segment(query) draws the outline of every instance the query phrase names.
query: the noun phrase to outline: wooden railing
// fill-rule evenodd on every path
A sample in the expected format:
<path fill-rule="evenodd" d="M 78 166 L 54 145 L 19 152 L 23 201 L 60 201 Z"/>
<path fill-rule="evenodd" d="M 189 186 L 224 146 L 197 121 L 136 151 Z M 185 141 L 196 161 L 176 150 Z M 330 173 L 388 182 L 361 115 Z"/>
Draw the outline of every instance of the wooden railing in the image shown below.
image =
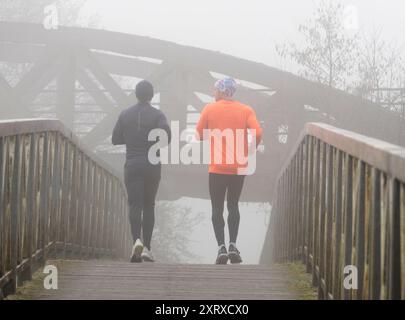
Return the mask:
<path fill-rule="evenodd" d="M 86 150 L 76 138 L 58 120 L 35 120 L 0 121 L 0 296 L 5 296 L 15 292 L 18 285 L 31 278 L 34 271 L 45 263 L 50 256 L 59 256 L 63 258 L 91 258 L 105 256 L 128 257 L 131 243 L 129 227 L 127 221 L 127 203 L 125 189 L 118 174 L 102 161 Z"/>
<path fill-rule="evenodd" d="M 377 140 L 320 123 L 309 123 L 306 127 L 296 148 L 279 176 L 276 194 L 273 198 L 273 207 L 262 262 L 276 262 L 281 263 L 302 260 L 313 277 L 313 284 L 318 287 L 319 299 L 405 299 L 405 149 Z M 354 270 L 357 270 L 357 290 L 350 286 L 356 283 L 350 278 L 355 275 Z M 350 285 L 343 285 L 345 277 Z"/>

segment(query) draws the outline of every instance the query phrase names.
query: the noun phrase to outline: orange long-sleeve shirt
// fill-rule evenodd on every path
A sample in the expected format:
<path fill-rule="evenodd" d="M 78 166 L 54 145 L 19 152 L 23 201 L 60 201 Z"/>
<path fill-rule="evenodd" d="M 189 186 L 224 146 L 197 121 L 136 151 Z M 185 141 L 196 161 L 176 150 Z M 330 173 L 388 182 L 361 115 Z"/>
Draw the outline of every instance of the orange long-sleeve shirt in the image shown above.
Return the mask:
<path fill-rule="evenodd" d="M 239 170 L 247 167 L 248 147 L 248 128 L 256 139 L 256 145 L 259 144 L 262 138 L 262 129 L 256 117 L 254 110 L 249 106 L 236 101 L 220 100 L 216 102 L 206 105 L 201 114 L 196 128 L 197 132 L 197 137 L 199 140 L 210 139 L 211 145 L 211 159 L 209 169 L 209 173 L 226 174 L 238 174 Z"/>

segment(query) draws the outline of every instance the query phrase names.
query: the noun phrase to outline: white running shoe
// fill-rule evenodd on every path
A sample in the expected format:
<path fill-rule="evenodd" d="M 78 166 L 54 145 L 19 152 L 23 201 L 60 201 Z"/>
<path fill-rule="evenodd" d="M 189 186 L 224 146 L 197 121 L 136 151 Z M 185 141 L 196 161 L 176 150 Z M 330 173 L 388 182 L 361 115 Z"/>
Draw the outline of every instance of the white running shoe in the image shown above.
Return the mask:
<path fill-rule="evenodd" d="M 137 239 L 134 244 L 132 249 L 131 260 L 130 258 L 131 263 L 137 262 L 136 263 L 142 262 L 142 258 L 141 256 L 144 249 L 144 247 L 140 239 Z"/>
<path fill-rule="evenodd" d="M 153 262 L 155 261 L 151 251 L 148 248 L 144 247 L 143 250 L 141 257 L 142 257 L 143 261 L 148 262 Z"/>

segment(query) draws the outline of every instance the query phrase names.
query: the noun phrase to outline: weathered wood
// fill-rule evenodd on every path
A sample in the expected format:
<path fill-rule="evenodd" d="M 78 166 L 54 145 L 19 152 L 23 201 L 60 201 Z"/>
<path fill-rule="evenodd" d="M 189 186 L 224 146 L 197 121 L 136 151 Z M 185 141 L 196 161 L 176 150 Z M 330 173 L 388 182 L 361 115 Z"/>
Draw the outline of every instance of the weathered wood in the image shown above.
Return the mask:
<path fill-rule="evenodd" d="M 10 293 L 14 293 L 17 287 L 17 283 L 18 249 L 18 238 L 19 234 L 18 230 L 18 226 L 20 215 L 19 210 L 20 212 L 19 203 L 20 177 L 21 173 L 20 169 L 21 147 L 20 141 L 21 137 L 19 135 L 15 137 L 14 146 L 13 171 L 12 178 L 11 201 L 10 203 L 11 207 L 11 217 L 10 221 L 11 231 L 11 239 L 10 243 L 11 247 L 11 280 L 9 291 Z"/>
<path fill-rule="evenodd" d="M 34 245 L 34 215 L 35 193 L 35 184 L 38 173 L 36 169 L 37 139 L 35 134 L 31 134 L 29 160 L 29 169 L 27 187 L 27 229 L 28 227 L 27 236 L 27 254 L 29 263 L 28 280 L 30 280 L 32 275 L 32 257 Z"/>
<path fill-rule="evenodd" d="M 4 230 L 3 229 L 4 223 L 4 205 L 5 201 L 4 188 L 5 181 L 4 180 L 5 176 L 3 173 L 0 177 L 0 231 Z M 5 253 L 4 242 L 4 234 L 0 232 L 0 278 L 5 272 L 4 257 Z M 4 138 L 0 137 L 0 172 L 5 172 L 4 165 L 4 149 L 5 151 Z"/>
<path fill-rule="evenodd" d="M 298 299 L 300 294 L 291 288 L 291 275 L 286 268 L 281 266 L 233 265 L 224 266 L 206 265 L 192 265 L 148 263 L 132 264 L 125 262 L 99 261 L 70 261 L 65 268 L 62 264 L 59 273 L 58 290 L 51 290 L 47 291 L 39 289 L 31 299 L 102 299 L 149 299 L 153 300 L 162 299 L 182 299 L 186 300 L 201 299 L 213 300 L 254 299 L 266 300 L 275 299 Z"/>
<path fill-rule="evenodd" d="M 11 123 L 0 120 L 0 298 L 11 293 L 25 280 L 30 280 L 34 271 L 46 262 L 48 256 L 71 256 L 75 258 L 82 258 L 84 253 L 90 258 L 96 256 L 106 256 L 127 257 L 131 241 L 128 234 L 122 233 L 128 222 L 121 217 L 126 205 L 126 194 L 122 186 L 122 181 L 92 155 L 86 154 L 81 145 L 76 144 L 77 139 L 70 135 L 69 131 L 58 121 L 41 120 L 21 120 Z M 95 192 L 103 193 L 92 196 L 90 186 L 93 186 L 92 173 L 97 169 L 103 179 L 101 188 Z M 110 215 L 120 217 L 117 224 L 111 225 L 107 224 L 107 209 L 110 205 Z M 122 235 L 121 241 L 112 243 L 110 249 L 106 240 L 113 233 Z M 118 191 L 113 195 L 109 191 L 110 186 Z M 100 216 L 92 220 L 90 219 L 93 212 Z M 119 197 L 120 202 L 113 202 L 114 197 Z M 104 187 L 104 181 L 109 181 L 108 186 Z M 94 179 L 94 183 L 99 183 L 101 179 Z M 93 236 L 94 242 L 87 241 Z M 93 198 L 101 200 L 91 202 Z M 115 231 L 109 228 L 118 228 Z"/>
<path fill-rule="evenodd" d="M 297 253 L 303 245 L 306 250 L 304 261 L 307 265 L 307 271 L 312 273 L 313 285 L 318 287 L 319 299 L 400 299 L 404 289 L 403 240 L 405 236 L 402 222 L 404 218 L 405 149 L 357 134 L 319 123 L 309 123 L 294 153 L 289 157 L 278 179 L 277 190 L 273 198 L 277 200 L 272 209 L 272 217 L 266 241 L 272 241 L 272 261 L 283 262 L 298 259 Z M 301 224 L 302 214 L 294 204 L 297 199 L 297 192 L 308 197 L 304 210 L 307 217 L 305 223 Z M 355 288 L 348 288 L 343 279 L 353 272 L 358 275 L 352 279 Z M 296 235 L 303 231 L 307 234 L 297 244 Z M 300 157 L 303 147 L 306 151 L 306 160 Z M 309 179 L 305 179 L 305 174 L 309 174 Z M 303 174 L 305 183 L 301 183 Z M 297 167 L 297 160 L 302 163 Z"/>

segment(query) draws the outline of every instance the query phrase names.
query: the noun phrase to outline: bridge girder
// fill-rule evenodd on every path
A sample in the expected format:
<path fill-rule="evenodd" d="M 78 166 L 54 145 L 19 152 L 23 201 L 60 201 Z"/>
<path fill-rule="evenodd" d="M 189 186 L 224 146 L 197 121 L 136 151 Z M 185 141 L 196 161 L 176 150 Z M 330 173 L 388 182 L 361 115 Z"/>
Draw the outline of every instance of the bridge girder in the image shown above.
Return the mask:
<path fill-rule="evenodd" d="M 117 167 L 122 166 L 123 156 L 111 153 L 106 144 L 119 112 L 135 102 L 134 94 L 126 91 L 116 79 L 117 76 L 150 79 L 160 95 L 159 105 L 172 121 L 179 120 L 182 128 L 187 126 L 188 105 L 192 105 L 199 113 L 205 103 L 197 97 L 196 93 L 211 95 L 214 78 L 211 72 L 229 75 L 241 80 L 257 84 L 274 95 L 242 85 L 235 98 L 253 106 L 264 126 L 265 153 L 258 155 L 258 174 L 248 179 L 243 196 L 244 200 L 257 201 L 268 201 L 278 173 L 286 157 L 307 121 L 321 121 L 404 146 L 404 123 L 398 115 L 358 97 L 314 83 L 291 74 L 262 64 L 207 50 L 189 47 L 151 38 L 106 31 L 75 28 L 61 28 L 52 31 L 46 30 L 40 25 L 0 22 L 0 62 L 32 64 L 32 67 L 13 88 L 0 74 L 0 97 L 3 104 L 0 113 L 1 117 L 25 117 L 53 113 L 72 128 L 82 124 L 82 115 L 77 109 L 81 104 L 78 98 L 81 90 L 89 94 L 99 110 L 99 119 L 90 124 L 91 131 L 80 134 L 86 144 L 98 151 L 100 146 L 109 151 L 98 153 Z M 176 177 L 176 189 L 163 181 L 160 197 L 165 198 L 177 198 L 183 196 L 206 197 L 205 186 L 201 187 L 201 179 L 205 176 L 206 168 L 202 166 L 167 166 L 165 175 L 168 181 Z M 45 112 L 35 106 L 35 99 L 53 83 L 57 97 L 50 110 Z M 286 143 L 280 143 L 279 137 L 285 135 L 289 137 Z"/>

